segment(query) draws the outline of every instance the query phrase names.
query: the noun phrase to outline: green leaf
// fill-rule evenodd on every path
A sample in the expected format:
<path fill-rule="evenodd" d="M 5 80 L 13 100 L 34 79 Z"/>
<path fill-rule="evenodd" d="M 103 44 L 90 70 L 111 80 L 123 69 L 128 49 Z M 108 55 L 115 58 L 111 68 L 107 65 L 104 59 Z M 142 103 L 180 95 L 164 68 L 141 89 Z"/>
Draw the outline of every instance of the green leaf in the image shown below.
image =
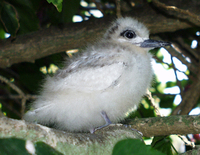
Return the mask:
<path fill-rule="evenodd" d="M 174 107 L 173 103 L 175 96 L 176 95 L 168 95 L 162 94 L 164 95 L 160 96 L 161 99 L 160 103 L 160 107 L 163 108 L 173 108 Z"/>
<path fill-rule="evenodd" d="M 182 80 L 181 83 L 182 87 L 187 87 L 189 82 L 188 80 Z"/>
<path fill-rule="evenodd" d="M 2 24 L 0 22 L 0 39 L 5 39 L 5 36 L 6 32 L 5 32 Z"/>
<path fill-rule="evenodd" d="M 25 148 L 25 140 L 21 139 L 13 138 L 6 138 L 4 139 L 0 139 L 0 154 L 3 155 L 13 155 L 11 154 L 18 155 L 31 155 L 28 152 Z"/>
<path fill-rule="evenodd" d="M 14 6 L 15 7 L 22 7 L 24 10 L 25 8 L 29 9 L 33 7 L 33 2 L 30 1 L 32 0 L 13 0 L 15 1 L 11 0 L 5 0 Z M 34 0 L 34 5 L 39 5 L 38 1 L 40 0 Z"/>
<path fill-rule="evenodd" d="M 168 88 L 173 87 L 177 85 L 176 82 L 168 81 L 166 84 L 166 88 Z"/>
<path fill-rule="evenodd" d="M 20 16 L 20 27 L 18 35 L 19 34 L 23 34 L 38 30 L 39 28 L 39 21 L 35 15 L 34 16 L 33 12 L 27 11 L 28 7 L 25 11 L 25 9 L 17 8 L 18 12 Z"/>
<path fill-rule="evenodd" d="M 154 137 L 151 145 L 154 149 L 158 150 L 168 155 L 172 155 L 173 154 L 172 152 L 172 148 L 171 150 L 172 146 L 171 139 L 169 137 L 163 136 L 156 136 L 158 137 Z"/>
<path fill-rule="evenodd" d="M 140 118 L 155 117 L 154 107 L 153 109 L 151 105 L 151 104 L 149 100 L 150 99 L 144 98 L 141 102 L 141 103 L 137 110 L 132 112 L 133 113 L 130 113 L 128 117 L 129 119 L 133 119 L 137 117 Z"/>
<path fill-rule="evenodd" d="M 37 142 L 35 145 L 36 150 L 36 154 L 39 155 L 61 155 L 63 154 L 59 152 L 50 146 L 46 144 L 43 142 Z"/>
<path fill-rule="evenodd" d="M 148 155 L 163 155 L 165 154 L 159 151 L 155 150 L 149 146 L 145 145 L 141 140 L 137 139 L 125 139 L 127 140 L 122 140 L 117 143 L 114 147 L 112 154 L 113 155 L 145 155 L 143 154 Z"/>
<path fill-rule="evenodd" d="M 3 138 L 5 139 L 0 139 L 0 154 L 3 155 L 13 155 L 11 154 L 18 155 L 30 155 L 26 149 L 25 147 L 26 143 L 26 141 L 22 139 L 14 138 Z M 50 146 L 46 144 L 43 142 L 39 142 L 35 143 L 35 150 L 36 150 L 35 154 L 40 155 L 61 155 L 63 154 L 59 152 Z"/>
<path fill-rule="evenodd" d="M 0 4 L 2 4 L 1 9 L 1 13 L 0 15 L 2 24 L 3 24 L 6 31 L 7 32 L 11 34 L 12 36 L 16 36 L 17 31 L 18 31 L 20 26 L 18 16 L 18 14 L 15 7 L 9 3 L 8 3 L 4 1 L 4 2 Z"/>
<path fill-rule="evenodd" d="M 61 13 L 61 23 L 63 23 L 72 22 L 72 18 L 77 12 L 80 6 L 80 0 L 63 0 L 63 9 Z"/>
<path fill-rule="evenodd" d="M 55 24 L 59 24 L 68 23 L 72 22 L 72 17 L 77 13 L 80 6 L 80 0 L 63 0 L 62 5 L 62 10 L 63 11 L 59 12 L 56 10 L 47 10 L 48 14 L 51 20 L 51 23 Z"/>
<path fill-rule="evenodd" d="M 39 21 L 37 17 L 35 12 L 37 11 L 35 9 L 34 11 L 33 4 L 29 1 L 31 0 L 14 0 L 16 1 L 11 1 L 12 5 L 14 6 L 18 13 L 20 25 L 20 30 L 19 28 L 18 34 L 23 34 L 38 30 L 39 26 Z M 38 0 L 37 1 L 35 0 L 36 5 L 38 2 Z"/>
<path fill-rule="evenodd" d="M 62 4 L 63 0 L 47 0 L 48 3 L 52 3 L 57 9 L 59 13 L 60 12 L 62 11 Z"/>
<path fill-rule="evenodd" d="M 1 21 L 5 28 L 5 30 L 13 36 L 15 36 L 17 32 L 17 34 L 23 34 L 28 33 L 33 31 L 38 30 L 39 26 L 39 21 L 36 15 L 36 10 L 37 8 L 33 6 L 32 2 L 29 0 L 14 0 L 16 1 L 11 0 L 7 0 L 7 2 L 4 2 L 0 3 L 1 11 Z M 34 5 L 39 5 L 39 0 L 35 0 L 34 3 Z M 9 10 L 8 8 L 9 4 L 11 8 Z M 12 17 L 14 18 L 8 18 L 8 15 Z M 5 3 L 7 7 L 3 7 L 5 6 Z"/>
<path fill-rule="evenodd" d="M 156 54 L 156 56 L 159 58 L 157 59 L 163 60 L 163 58 L 164 58 L 162 53 L 159 49 L 157 53 Z"/>

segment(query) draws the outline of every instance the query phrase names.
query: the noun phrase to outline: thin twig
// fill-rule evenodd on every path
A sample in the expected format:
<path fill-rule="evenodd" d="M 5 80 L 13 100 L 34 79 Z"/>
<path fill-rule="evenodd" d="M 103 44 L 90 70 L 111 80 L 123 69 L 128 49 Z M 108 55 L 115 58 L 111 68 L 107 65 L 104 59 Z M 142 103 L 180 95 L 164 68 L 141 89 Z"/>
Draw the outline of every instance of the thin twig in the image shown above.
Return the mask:
<path fill-rule="evenodd" d="M 193 66 L 198 65 L 198 62 L 196 60 L 199 58 L 196 58 L 192 55 L 190 51 L 193 49 L 188 49 L 191 47 L 188 46 L 186 47 L 185 43 L 179 41 L 179 39 L 177 39 L 175 40 L 180 42 L 176 43 L 173 43 L 172 46 L 176 51 L 182 55 L 183 59 L 189 58 L 193 65 Z"/>
<path fill-rule="evenodd" d="M 151 93 L 147 88 L 147 96 L 148 98 L 151 102 L 151 104 L 154 108 L 157 116 L 162 117 L 158 107 L 155 102 L 154 98 L 153 98 Z"/>
<path fill-rule="evenodd" d="M 155 56 L 153 56 L 154 59 L 160 63 L 166 64 L 169 68 L 170 67 L 174 68 L 176 66 L 173 66 L 168 63 L 162 61 L 162 60 Z M 178 72 L 185 74 L 183 75 L 190 76 L 188 75 L 184 72 L 176 68 L 176 71 L 180 71 Z"/>
<path fill-rule="evenodd" d="M 195 50 L 191 48 L 191 46 L 185 43 L 183 39 L 184 38 L 178 37 L 177 39 L 176 37 L 176 42 L 177 42 L 179 43 L 175 45 L 180 47 L 178 48 L 181 49 L 181 53 L 187 57 L 189 57 L 194 65 L 198 65 L 199 56 L 198 51 Z"/>
<path fill-rule="evenodd" d="M 188 62 L 186 59 L 187 56 L 183 56 L 185 55 L 183 51 L 184 50 L 182 50 L 174 43 L 172 43 L 171 46 L 165 48 L 171 55 L 173 57 L 177 57 L 182 63 L 186 65 L 191 72 L 196 73 L 198 72 L 198 67 L 193 63 Z M 153 38 L 156 38 L 154 39 L 163 40 L 159 37 L 157 36 Z"/>
<path fill-rule="evenodd" d="M 16 85 L 12 83 L 6 78 L 0 75 L 0 81 L 4 82 L 5 83 L 18 93 L 21 97 L 22 99 L 22 104 L 21 102 L 22 106 L 21 111 L 21 116 L 23 116 L 25 108 L 26 101 L 26 99 L 27 101 L 26 96 L 21 89 L 16 86 Z"/>
<path fill-rule="evenodd" d="M 182 94 L 183 90 L 181 83 L 178 79 L 178 76 L 176 70 L 177 72 L 177 68 L 175 67 L 173 57 L 171 55 L 171 60 L 174 72 L 177 83 L 178 87 L 179 85 L 180 91 L 180 95 L 181 93 Z M 182 95 L 181 95 L 181 96 L 182 96 Z"/>
<path fill-rule="evenodd" d="M 0 80 L 8 85 L 20 95 L 22 96 L 20 97 L 24 97 L 25 95 L 22 90 L 18 88 L 15 84 L 11 83 L 8 79 L 0 75 Z"/>
<path fill-rule="evenodd" d="M 170 11 L 174 11 L 181 17 L 183 17 L 183 15 L 186 15 L 190 21 L 191 21 L 196 24 L 199 25 L 199 23 L 194 22 L 196 21 L 200 22 L 200 17 L 197 15 L 193 13 L 192 13 L 188 10 L 186 10 L 180 9 L 175 6 L 168 6 L 163 3 L 162 3 L 157 0 L 152 0 L 153 3 L 156 7 L 166 9 L 164 10 Z"/>
<path fill-rule="evenodd" d="M 188 67 L 188 69 L 194 73 L 195 73 L 199 70 L 198 69 L 194 64 L 188 62 L 185 58 L 184 56 L 183 58 L 182 51 L 174 44 L 173 43 L 171 47 L 167 49 L 168 51 L 171 55 L 172 56 L 176 57 L 184 64 Z"/>

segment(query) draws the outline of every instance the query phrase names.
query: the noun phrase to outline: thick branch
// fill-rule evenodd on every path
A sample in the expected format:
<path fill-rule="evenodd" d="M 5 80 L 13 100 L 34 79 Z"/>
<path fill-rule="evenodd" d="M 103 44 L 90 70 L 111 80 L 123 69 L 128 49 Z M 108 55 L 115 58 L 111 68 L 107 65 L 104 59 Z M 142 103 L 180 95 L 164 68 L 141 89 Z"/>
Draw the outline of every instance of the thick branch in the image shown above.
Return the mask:
<path fill-rule="evenodd" d="M 113 147 L 118 141 L 127 138 L 131 138 L 142 139 L 141 135 L 137 132 L 123 126 L 113 126 L 99 130 L 95 134 L 85 133 L 71 133 L 53 129 L 40 125 L 36 124 L 32 124 L 19 120 L 15 120 L 4 117 L 0 119 L 0 138 L 9 138 L 11 137 L 20 138 L 34 142 L 42 141 L 55 148 L 59 151 L 64 154 L 97 154 L 102 155 L 112 154 Z"/>
<path fill-rule="evenodd" d="M 116 143 L 118 141 L 125 138 L 134 138 L 141 139 L 141 135 L 134 130 L 130 130 L 130 128 L 125 128 L 124 126 L 116 125 L 107 127 L 97 131 L 95 134 L 85 133 L 72 133 L 51 129 L 42 125 L 26 123 L 26 122 L 19 120 L 10 119 L 3 116 L 0 120 L 0 138 L 7 138 L 11 137 L 22 138 L 34 142 L 38 141 L 42 141 L 50 145 L 55 148 L 59 151 L 65 154 L 68 154 L 72 152 L 78 154 L 88 154 L 89 151 L 92 154 L 111 154 L 113 147 Z M 146 136 L 150 137 L 151 136 L 167 135 L 174 134 L 187 134 L 191 133 L 195 134 L 200 132 L 200 116 L 172 116 L 168 117 L 161 117 L 153 118 L 137 119 L 130 122 L 132 128 L 136 129 L 142 132 Z"/>
<path fill-rule="evenodd" d="M 166 11 L 167 13 L 177 17 L 179 17 L 183 19 L 187 19 L 192 23 L 196 23 L 198 26 L 200 21 L 200 16 L 197 15 L 199 14 L 195 14 L 187 9 L 185 9 L 187 10 L 178 8 L 175 6 L 170 2 L 168 2 L 168 5 L 164 4 L 167 2 L 165 0 L 165 3 L 160 2 L 158 1 L 160 0 L 152 0 L 152 1 L 155 6 L 163 11 Z M 170 7 L 170 3 L 172 4 Z"/>
<path fill-rule="evenodd" d="M 191 116 L 185 115 L 183 116 L 175 116 L 163 117 L 147 118 L 131 120 L 132 121 L 128 123 L 130 124 L 132 128 L 136 129 L 143 133 L 143 135 L 147 137 L 156 136 L 161 136 L 165 135 L 178 134 L 183 135 L 193 133 L 191 134 L 195 134 L 200 133 L 200 124 L 199 126 L 200 120 L 200 116 Z"/>
<path fill-rule="evenodd" d="M 195 116 L 184 115 L 180 116 L 159 117 L 149 118 L 143 118 L 132 120 L 127 124 L 129 124 L 131 128 L 136 129 L 141 132 L 144 136 L 148 137 L 155 136 L 161 136 L 175 134 L 179 134 L 183 135 L 188 134 L 195 134 L 200 133 L 200 116 Z M 46 129 L 47 131 L 47 127 L 42 128 L 43 126 L 35 124 L 26 123 L 23 121 L 11 119 L 4 117 L 0 119 L 0 135 L 9 134 L 11 137 L 10 133 L 14 126 L 16 131 L 17 130 L 23 130 L 27 132 L 31 132 L 28 130 L 33 130 L 37 131 L 40 135 L 39 137 L 46 133 L 42 130 Z M 101 135 L 103 131 L 104 132 L 107 132 L 115 130 L 123 130 L 125 131 L 130 129 L 123 126 L 120 126 L 116 125 L 107 128 L 103 128 L 103 130 L 99 130 L 92 136 L 91 134 L 87 133 L 77 134 L 79 133 L 74 133 L 62 132 L 58 130 L 52 129 L 48 132 L 54 132 L 59 134 L 55 136 L 60 136 L 60 134 L 64 134 L 64 136 L 69 136 L 69 134 L 72 138 L 72 139 L 78 135 L 79 135 L 79 139 L 81 137 L 88 139 L 85 137 L 93 137 L 93 140 L 95 140 L 95 137 L 102 140 L 103 139 L 107 137 L 105 135 Z M 83 139 L 81 140 L 77 140 L 76 139 L 77 143 L 82 143 Z M 24 135 L 25 138 L 28 135 Z M 51 129 L 49 128 L 48 128 L 49 131 Z M 96 141 L 98 141 L 97 138 Z"/>

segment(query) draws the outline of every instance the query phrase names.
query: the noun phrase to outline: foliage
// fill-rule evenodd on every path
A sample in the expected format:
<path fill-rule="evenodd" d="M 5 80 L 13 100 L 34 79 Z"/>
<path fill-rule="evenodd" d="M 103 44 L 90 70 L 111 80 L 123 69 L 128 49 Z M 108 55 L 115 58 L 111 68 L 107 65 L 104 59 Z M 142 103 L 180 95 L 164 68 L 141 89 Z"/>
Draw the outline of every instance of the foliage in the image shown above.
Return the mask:
<path fill-rule="evenodd" d="M 12 37 L 16 37 L 16 35 L 24 34 L 27 33 L 38 30 L 41 26 L 47 26 L 50 24 L 59 24 L 67 22 L 71 22 L 73 16 L 77 11 L 80 5 L 80 0 L 48 0 L 48 2 L 45 0 L 14 0 L 16 1 L 10 0 L 4 0 L 0 2 L 0 20 L 1 18 L 0 27 L 1 32 L 0 34 L 0 38 L 5 38 L 5 33 L 9 33 Z"/>
<path fill-rule="evenodd" d="M 22 139 L 12 138 L 8 138 L 6 139 L 0 139 L 0 144 L 1 148 L 0 151 L 1 155 L 10 155 L 14 153 L 16 155 L 30 155 L 31 152 L 31 154 L 44 155 L 62 155 L 62 154 L 48 145 L 43 142 L 38 142 L 33 145 L 34 144 L 27 144 L 27 142 L 26 141 Z M 30 147 L 27 146 L 29 145 Z M 29 148 L 31 149 L 26 149 Z"/>
<path fill-rule="evenodd" d="M 24 0 L 14 0 L 16 1 L 8 0 L 4 1 L 4 0 L 0 2 L 1 17 L 1 21 L 0 28 L 2 32 L 2 29 L 9 34 L 14 37 L 18 34 L 24 34 L 33 31 L 38 30 L 39 26 L 39 21 L 35 13 L 37 8 L 33 5 L 33 2 L 37 4 L 38 4 L 39 0 L 34 1 Z M 5 34 L 4 32 L 4 35 L 2 35 L 0 36 L 1 38 L 5 38 Z"/>
<path fill-rule="evenodd" d="M 122 140 L 117 143 L 114 148 L 113 151 L 112 155 L 132 155 L 130 154 L 139 155 L 143 155 L 145 151 L 145 155 L 163 155 L 165 154 L 161 152 L 156 150 L 151 147 L 146 145 L 141 141 L 137 139 L 125 139 L 127 140 Z"/>
<path fill-rule="evenodd" d="M 57 8 L 58 12 L 61 12 L 62 10 L 62 4 L 63 0 L 47 0 L 49 4 L 50 3 L 54 3 L 52 4 Z"/>
<path fill-rule="evenodd" d="M 173 153 L 172 154 L 172 149 L 171 149 L 173 146 L 171 142 L 171 139 L 169 137 L 163 136 L 159 136 L 161 137 L 154 137 L 151 145 L 154 149 L 158 150 L 168 155 L 172 155 Z"/>

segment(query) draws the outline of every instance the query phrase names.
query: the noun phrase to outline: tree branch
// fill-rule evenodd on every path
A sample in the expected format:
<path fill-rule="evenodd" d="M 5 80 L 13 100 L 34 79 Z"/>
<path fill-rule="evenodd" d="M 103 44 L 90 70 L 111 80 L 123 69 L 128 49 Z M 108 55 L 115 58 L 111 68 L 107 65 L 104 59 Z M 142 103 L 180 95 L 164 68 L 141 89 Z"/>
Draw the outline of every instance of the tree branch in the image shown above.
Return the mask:
<path fill-rule="evenodd" d="M 189 134 L 195 134 L 200 133 L 200 116 L 187 116 L 173 116 L 165 117 L 143 118 L 132 120 L 130 120 L 128 128 L 124 126 L 116 124 L 116 125 L 109 126 L 100 130 L 97 130 L 94 134 L 86 133 L 72 133 L 58 130 L 50 128 L 37 124 L 33 124 L 26 122 L 22 120 L 16 120 L 4 117 L 0 117 L 0 138 L 7 138 L 11 137 L 22 138 L 34 142 L 38 141 L 42 141 L 50 145 L 56 149 L 61 152 L 72 152 L 77 151 L 79 154 L 81 151 L 88 152 L 92 148 L 100 152 L 99 154 L 106 153 L 104 152 L 111 154 L 114 144 L 118 141 L 122 139 L 129 138 L 134 138 L 141 139 L 141 135 L 135 131 L 137 130 L 141 132 L 146 137 L 167 135 L 176 134 L 182 135 Z M 133 131 L 132 129 L 137 129 Z"/>
<path fill-rule="evenodd" d="M 161 136 L 175 134 L 185 135 L 188 134 L 195 134 L 200 133 L 200 124 L 199 126 L 200 120 L 200 116 L 192 116 L 185 115 L 181 116 L 176 116 L 162 117 L 146 118 L 134 119 L 127 123 L 131 125 L 131 128 L 137 129 L 138 131 L 142 132 L 145 137 L 157 136 Z"/>
<path fill-rule="evenodd" d="M 180 18 L 187 19 L 192 23 L 196 25 L 199 25 L 200 23 L 200 16 L 196 15 L 198 14 L 193 13 L 188 10 L 181 9 L 176 7 L 177 6 L 167 6 L 166 4 L 162 3 L 157 0 L 152 0 L 153 4 L 158 8 L 167 12 L 168 13 L 169 13 L 175 16 Z"/>
<path fill-rule="evenodd" d="M 128 120 L 129 129 L 123 126 L 119 126 L 117 125 L 106 127 L 108 128 L 103 128 L 103 130 L 97 130 L 94 135 L 102 136 L 101 139 L 106 137 L 101 133 L 103 132 L 108 132 L 114 130 L 122 130 L 126 131 L 129 130 L 130 132 L 130 128 L 135 129 L 141 132 L 145 137 L 158 136 L 162 136 L 174 134 L 178 134 L 182 135 L 189 134 L 195 134 L 200 133 L 200 116 L 195 116 L 182 115 L 177 116 L 162 117 L 144 118 L 139 118 L 132 120 Z M 34 130 L 35 132 L 37 131 L 40 137 L 45 134 L 42 129 L 44 128 L 46 130 L 51 130 L 48 132 L 55 132 L 60 134 L 56 135 L 59 137 L 60 135 L 61 134 L 74 136 L 78 134 L 80 136 L 87 137 L 91 137 L 95 138 L 96 137 L 91 135 L 93 135 L 94 134 L 84 133 L 74 133 L 64 132 L 59 130 L 53 129 L 47 128 L 49 127 L 44 127 L 41 125 L 33 124 L 19 120 L 9 119 L 11 118 L 2 117 L 4 118 L 0 118 L 0 130 L 1 134 L 0 135 L 11 136 L 9 132 L 12 131 L 14 126 L 16 126 L 14 130 L 18 131 L 25 130 L 27 133 Z M 83 140 L 84 139 L 80 140 L 75 140 L 78 141 L 76 142 L 81 144 Z M 23 135 L 23 137 L 29 136 L 27 135 Z M 51 133 L 47 134 L 51 135 Z M 64 139 L 67 137 L 63 137 Z M 55 135 L 54 133 L 52 134 Z"/>
<path fill-rule="evenodd" d="M 77 154 L 112 154 L 113 147 L 118 141 L 123 139 L 128 138 L 142 139 L 141 135 L 137 132 L 123 126 L 110 126 L 101 130 L 96 131 L 95 134 L 85 133 L 71 133 L 53 129 L 37 124 L 31 124 L 21 120 L 16 120 L 4 117 L 0 118 L 0 138 L 8 138 L 12 137 L 26 139 L 24 140 L 29 140 L 33 142 L 42 141 L 53 147 L 64 154 L 68 154 L 72 153 Z"/>

